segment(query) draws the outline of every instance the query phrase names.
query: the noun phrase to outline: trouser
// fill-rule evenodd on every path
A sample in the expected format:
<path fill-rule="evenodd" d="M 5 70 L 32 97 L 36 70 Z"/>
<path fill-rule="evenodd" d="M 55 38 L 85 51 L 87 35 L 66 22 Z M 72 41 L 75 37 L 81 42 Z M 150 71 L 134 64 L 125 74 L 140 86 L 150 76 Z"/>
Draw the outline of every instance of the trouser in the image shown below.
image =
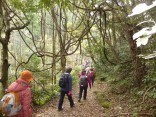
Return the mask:
<path fill-rule="evenodd" d="M 96 77 L 92 77 L 91 80 L 92 86 L 93 86 L 95 78 Z"/>
<path fill-rule="evenodd" d="M 62 109 L 62 107 L 64 99 L 65 93 L 68 97 L 68 99 L 70 103 L 70 107 L 73 107 L 74 105 L 73 98 L 72 100 L 72 95 L 69 96 L 68 93 L 68 91 L 61 91 L 60 93 L 60 97 L 58 107 L 58 109 Z"/>
<path fill-rule="evenodd" d="M 86 99 L 88 86 L 86 87 L 81 87 L 80 85 L 79 96 L 79 100 L 81 100 L 82 96 L 83 93 L 83 99 L 85 100 Z M 84 94 L 83 92 L 84 90 Z"/>

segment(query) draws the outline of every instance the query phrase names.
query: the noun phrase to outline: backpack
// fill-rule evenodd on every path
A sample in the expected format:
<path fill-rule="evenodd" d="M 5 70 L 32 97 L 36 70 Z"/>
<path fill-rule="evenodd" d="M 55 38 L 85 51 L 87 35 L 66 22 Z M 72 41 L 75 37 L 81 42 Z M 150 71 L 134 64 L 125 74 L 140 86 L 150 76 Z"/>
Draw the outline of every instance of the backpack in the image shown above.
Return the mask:
<path fill-rule="evenodd" d="M 87 80 L 87 76 L 85 75 L 81 75 L 80 78 L 80 86 L 83 87 L 87 87 L 88 83 Z"/>
<path fill-rule="evenodd" d="M 63 74 L 59 80 L 59 86 L 62 88 L 66 88 L 66 87 L 68 76 L 67 74 Z"/>
<path fill-rule="evenodd" d="M 90 71 L 90 76 L 93 80 L 95 77 L 95 72 L 94 71 Z"/>
<path fill-rule="evenodd" d="M 17 115 L 19 111 L 20 111 L 22 107 L 20 102 L 19 93 L 17 92 L 11 92 L 6 94 L 5 94 L 0 101 L 0 110 L 4 115 L 9 116 Z"/>

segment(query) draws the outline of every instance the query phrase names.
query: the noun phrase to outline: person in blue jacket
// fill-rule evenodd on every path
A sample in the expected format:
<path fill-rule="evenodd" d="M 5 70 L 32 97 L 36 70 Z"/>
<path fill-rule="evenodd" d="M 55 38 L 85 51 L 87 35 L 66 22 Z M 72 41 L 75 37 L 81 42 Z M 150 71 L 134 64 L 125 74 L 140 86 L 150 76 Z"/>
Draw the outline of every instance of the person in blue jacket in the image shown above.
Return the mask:
<path fill-rule="evenodd" d="M 72 67 L 71 69 L 70 67 L 66 69 L 65 73 L 63 73 L 63 75 L 67 75 L 67 80 L 66 87 L 65 88 L 61 88 L 60 91 L 60 97 L 58 107 L 58 111 L 59 111 L 63 110 L 62 106 L 63 104 L 65 93 L 68 97 L 68 99 L 70 103 L 70 107 L 74 107 L 74 102 L 72 96 L 72 77 L 70 73 L 71 73 L 72 69 Z"/>

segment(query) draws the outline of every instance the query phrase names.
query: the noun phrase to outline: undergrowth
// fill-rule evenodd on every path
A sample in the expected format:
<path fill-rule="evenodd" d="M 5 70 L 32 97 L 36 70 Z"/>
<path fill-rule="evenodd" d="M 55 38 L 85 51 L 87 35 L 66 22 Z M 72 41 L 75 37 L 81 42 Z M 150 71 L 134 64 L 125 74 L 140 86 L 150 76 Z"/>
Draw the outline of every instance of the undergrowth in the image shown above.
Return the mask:
<path fill-rule="evenodd" d="M 102 93 L 100 92 L 95 92 L 99 101 L 104 108 L 111 108 L 113 104 L 112 104 L 111 100 L 108 101 L 106 97 L 115 97 L 115 99 L 118 99 L 124 102 L 125 100 L 125 102 L 130 105 L 127 105 L 132 115 L 138 117 L 136 116 L 140 114 L 138 113 L 143 113 L 148 112 L 150 113 L 152 117 L 155 117 L 156 115 L 156 74 L 154 70 L 152 69 L 148 69 L 147 75 L 143 78 L 142 83 L 140 87 L 135 86 L 134 83 L 133 72 L 132 68 L 130 64 L 124 65 L 117 65 L 113 67 L 107 66 L 107 69 L 105 68 L 102 69 L 97 71 L 98 76 L 100 77 L 96 78 L 101 82 L 107 82 L 108 85 L 109 83 L 110 88 L 109 92 L 105 93 L 107 92 Z"/>
<path fill-rule="evenodd" d="M 105 108 L 110 108 L 112 105 L 109 99 L 107 98 L 106 98 L 105 94 L 97 91 L 93 92 L 96 94 L 97 99 L 104 109 Z"/>

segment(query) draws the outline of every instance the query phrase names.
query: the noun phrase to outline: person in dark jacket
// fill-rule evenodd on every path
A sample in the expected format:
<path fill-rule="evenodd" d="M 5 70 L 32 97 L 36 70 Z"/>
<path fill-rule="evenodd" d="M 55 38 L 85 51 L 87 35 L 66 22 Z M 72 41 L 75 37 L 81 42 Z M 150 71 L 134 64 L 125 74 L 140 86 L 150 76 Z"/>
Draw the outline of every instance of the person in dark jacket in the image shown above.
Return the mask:
<path fill-rule="evenodd" d="M 85 72 L 84 68 L 79 76 L 79 81 L 80 79 L 79 86 L 79 97 L 78 101 L 79 103 L 82 97 L 82 93 L 83 95 L 83 99 L 86 100 L 87 95 L 88 83 L 91 90 L 91 83 L 89 75 L 88 77 L 86 71 Z M 82 85 L 82 78 L 83 78 L 86 77 L 86 81 L 84 80 Z M 84 90 L 84 94 L 83 92 Z M 84 82 L 85 82 L 85 83 L 84 84 Z"/>
<path fill-rule="evenodd" d="M 74 102 L 72 96 L 72 77 L 70 73 L 71 73 L 72 69 L 72 67 L 71 69 L 70 67 L 66 69 L 65 73 L 63 73 L 63 75 L 67 75 L 67 83 L 65 88 L 61 88 L 60 91 L 60 97 L 58 107 L 58 111 L 59 111 L 63 110 L 62 106 L 63 104 L 65 93 L 68 97 L 68 99 L 70 103 L 70 107 L 74 107 Z"/>

